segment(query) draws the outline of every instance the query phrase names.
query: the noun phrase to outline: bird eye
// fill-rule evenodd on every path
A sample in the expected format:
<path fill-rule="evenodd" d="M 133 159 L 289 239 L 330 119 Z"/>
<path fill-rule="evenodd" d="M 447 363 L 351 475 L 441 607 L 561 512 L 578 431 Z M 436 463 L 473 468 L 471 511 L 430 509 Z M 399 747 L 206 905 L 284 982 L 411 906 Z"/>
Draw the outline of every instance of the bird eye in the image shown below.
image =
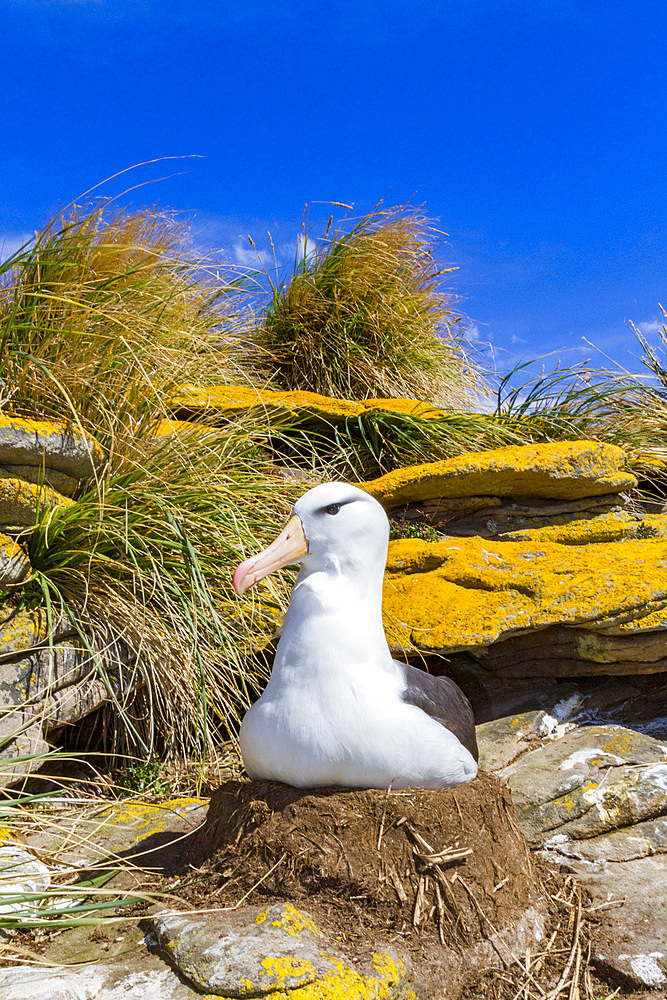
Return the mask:
<path fill-rule="evenodd" d="M 327 514 L 332 515 L 337 515 L 340 510 L 341 504 L 331 504 L 325 508 Z"/>

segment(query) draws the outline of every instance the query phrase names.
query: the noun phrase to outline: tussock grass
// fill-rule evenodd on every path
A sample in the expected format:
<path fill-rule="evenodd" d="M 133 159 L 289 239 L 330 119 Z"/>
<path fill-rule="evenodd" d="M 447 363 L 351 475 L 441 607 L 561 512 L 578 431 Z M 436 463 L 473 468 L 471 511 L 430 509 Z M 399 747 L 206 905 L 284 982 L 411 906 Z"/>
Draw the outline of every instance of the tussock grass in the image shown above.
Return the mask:
<path fill-rule="evenodd" d="M 435 232 L 418 210 L 408 206 L 393 208 L 379 207 L 356 222 L 349 232 L 327 230 L 324 238 L 311 243 L 305 230 L 305 255 L 296 261 L 292 276 L 274 287 L 254 337 L 266 360 L 259 363 L 263 373 L 279 388 L 308 390 L 340 398 L 395 396 L 428 400 L 441 405 L 459 405 L 469 400 L 481 386 L 481 378 L 466 355 L 459 336 L 463 318 L 453 309 L 453 296 L 445 289 L 444 280 L 455 268 L 439 266 L 435 258 Z"/>
<path fill-rule="evenodd" d="M 86 430 L 102 444 L 107 461 L 94 480 L 82 486 L 74 504 L 40 516 L 25 538 L 34 572 L 14 600 L 23 606 L 44 608 L 54 625 L 63 619 L 75 627 L 114 703 L 115 746 L 150 752 L 203 754 L 232 727 L 254 693 L 255 678 L 247 666 L 252 643 L 268 631 L 267 619 L 233 596 L 230 576 L 236 562 L 268 540 L 292 502 L 257 442 L 257 428 L 238 422 L 222 431 L 193 426 L 192 433 L 157 438 L 152 429 L 168 412 L 168 400 L 176 385 L 247 381 L 239 354 L 240 292 L 232 275 L 227 283 L 187 248 L 187 235 L 175 222 L 153 211 L 114 210 L 105 205 L 75 210 L 51 223 L 5 265 L 0 296 L 0 377 L 6 410 L 26 416 L 58 418 Z M 267 591 L 267 603 L 285 604 L 280 581 L 273 581 Z"/>

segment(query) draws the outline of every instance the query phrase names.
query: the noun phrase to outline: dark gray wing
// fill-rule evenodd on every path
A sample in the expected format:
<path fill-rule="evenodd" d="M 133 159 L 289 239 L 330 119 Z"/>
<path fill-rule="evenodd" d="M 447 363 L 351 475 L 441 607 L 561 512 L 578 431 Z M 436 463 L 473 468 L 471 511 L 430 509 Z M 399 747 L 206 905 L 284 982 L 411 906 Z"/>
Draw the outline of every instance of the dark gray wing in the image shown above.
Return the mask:
<path fill-rule="evenodd" d="M 455 682 L 444 676 L 434 676 L 409 664 L 393 660 L 405 672 L 406 688 L 402 695 L 403 701 L 416 706 L 453 733 L 470 752 L 477 762 L 478 752 L 473 713 L 469 701 Z"/>

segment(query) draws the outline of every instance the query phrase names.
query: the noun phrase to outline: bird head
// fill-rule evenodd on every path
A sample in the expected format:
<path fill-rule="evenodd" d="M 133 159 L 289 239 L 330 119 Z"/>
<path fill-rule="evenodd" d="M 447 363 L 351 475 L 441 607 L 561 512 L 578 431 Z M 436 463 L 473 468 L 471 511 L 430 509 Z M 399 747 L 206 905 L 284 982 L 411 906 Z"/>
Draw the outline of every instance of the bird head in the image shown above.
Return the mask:
<path fill-rule="evenodd" d="M 291 517 L 283 531 L 266 549 L 239 565 L 234 574 L 234 588 L 240 596 L 265 576 L 285 566 L 300 562 L 303 572 L 332 572 L 337 574 L 374 573 L 381 579 L 386 560 L 389 526 L 385 512 L 376 500 L 359 488 L 341 482 L 332 482 L 315 487 L 303 495 L 294 506 Z"/>

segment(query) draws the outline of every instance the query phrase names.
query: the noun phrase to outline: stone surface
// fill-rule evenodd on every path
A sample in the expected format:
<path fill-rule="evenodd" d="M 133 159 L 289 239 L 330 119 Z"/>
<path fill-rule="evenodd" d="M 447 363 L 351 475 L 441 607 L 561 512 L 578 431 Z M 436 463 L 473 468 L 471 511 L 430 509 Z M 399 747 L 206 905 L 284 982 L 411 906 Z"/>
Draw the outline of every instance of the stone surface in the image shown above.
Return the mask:
<path fill-rule="evenodd" d="M 553 642 L 541 633 L 547 627 L 568 626 L 558 634 L 569 639 L 572 625 L 596 633 L 587 658 L 579 656 L 581 672 L 613 673 L 614 655 L 609 648 L 603 653 L 598 635 L 652 633 L 641 657 L 628 664 L 632 656 L 623 656 L 623 673 L 653 672 L 667 669 L 667 541 L 661 538 L 627 539 L 621 544 L 614 542 L 571 545 L 550 541 L 519 541 L 489 540 L 473 537 L 434 542 L 406 539 L 390 542 L 383 599 L 388 635 L 396 648 L 448 654 L 463 649 L 488 658 L 488 647 L 518 633 L 531 633 L 531 663 L 540 661 L 533 648 L 542 644 L 541 659 L 552 659 Z M 557 670 L 556 664 L 549 670 L 532 670 L 536 675 Z M 571 670 L 567 663 L 562 675 Z"/>
<path fill-rule="evenodd" d="M 452 536 L 478 535 L 487 538 L 502 537 L 514 531 L 560 524 L 620 509 L 624 499 L 615 493 L 599 497 L 590 497 L 578 500 L 552 500 L 526 499 L 522 501 L 490 496 L 459 497 L 431 499 L 389 508 L 388 513 L 396 522 L 421 520 Z"/>
<path fill-rule="evenodd" d="M 0 414 L 0 466 L 23 465 L 47 468 L 62 472 L 78 480 L 90 478 L 103 460 L 103 453 L 99 444 L 75 426 Z"/>
<path fill-rule="evenodd" d="M 1 464 L 0 469 L 0 478 L 19 479 L 39 485 L 45 483 L 57 492 L 66 496 L 71 496 L 80 484 L 78 479 L 58 470 L 37 466 L 18 464 Z"/>
<path fill-rule="evenodd" d="M 40 757 L 49 752 L 49 746 L 43 738 L 41 720 L 33 720 L 29 714 L 22 711 L 16 711 L 0 717 L 0 788 L 12 783 L 19 777 L 35 770 L 41 765 Z"/>
<path fill-rule="evenodd" d="M 667 994 L 667 853 L 656 856 L 641 858 L 621 863 L 586 865 L 570 862 L 570 870 L 582 883 L 592 898 L 593 915 L 598 921 L 593 938 L 593 960 L 600 969 L 612 978 L 631 988 L 656 990 L 659 997 Z"/>
<path fill-rule="evenodd" d="M 171 405 L 175 417 L 205 418 L 209 422 L 217 417 L 226 418 L 252 410 L 259 410 L 269 421 L 273 415 L 280 417 L 286 413 L 308 422 L 315 421 L 331 425 L 376 410 L 431 419 L 444 416 L 443 411 L 436 409 L 430 404 L 411 399 L 378 398 L 361 401 L 351 401 L 333 398 L 306 391 L 278 391 L 242 386 L 213 386 L 207 387 L 183 386 L 173 395 Z M 164 425 L 160 433 L 169 433 L 169 425 Z M 172 430 L 180 429 L 176 425 Z"/>
<path fill-rule="evenodd" d="M 35 902 L 21 898 L 28 894 L 41 893 L 49 889 L 51 882 L 50 870 L 44 863 L 27 850 L 19 846 L 4 842 L 0 847 L 0 915 L 32 914 L 35 908 Z"/>
<path fill-rule="evenodd" d="M 29 558 L 23 549 L 15 541 L 0 533 L 0 590 L 7 589 L 19 583 L 27 576 L 31 569 Z"/>
<path fill-rule="evenodd" d="M 385 997 L 389 1000 L 401 994 L 408 972 L 405 960 L 387 952 L 374 954 L 369 969 L 347 960 L 315 924 L 309 914 L 287 902 L 259 910 L 232 911 L 203 915 L 178 914 L 149 918 L 145 923 L 148 931 L 184 979 L 203 992 L 225 997 L 262 997 L 297 990 L 303 999 L 326 996 L 330 992 L 348 996 Z"/>
<path fill-rule="evenodd" d="M 98 963 L 81 968 L 50 969 L 24 965 L 13 968 L 0 968 L 0 995 L 3 1000 L 148 1000 L 209 1000 L 180 982 L 177 976 L 157 959 L 151 964 L 143 950 L 139 962 Z"/>
<path fill-rule="evenodd" d="M 5 530 L 34 527 L 38 520 L 56 508 L 70 506 L 74 501 L 58 493 L 49 486 L 30 483 L 20 479 L 0 478 L 0 524 Z"/>
<path fill-rule="evenodd" d="M 521 827 L 531 844 L 544 845 L 562 855 L 584 857 L 587 852 L 594 861 L 606 857 L 605 851 L 616 860 L 644 855 L 662 848 L 661 823 L 653 826 L 658 838 L 652 846 L 648 822 L 667 815 L 667 746 L 651 737 L 617 726 L 587 726 L 578 728 L 518 759 L 498 772 L 508 783 Z M 613 832 L 611 839 L 600 840 L 593 848 L 594 838 Z"/>
<path fill-rule="evenodd" d="M 514 446 L 463 455 L 437 462 L 400 469 L 363 484 L 363 488 L 386 506 L 444 497 L 484 496 L 570 500 L 617 493 L 633 488 L 638 480 L 627 469 L 627 456 L 623 449 L 613 445 L 587 441 L 572 441 L 545 444 Z"/>

